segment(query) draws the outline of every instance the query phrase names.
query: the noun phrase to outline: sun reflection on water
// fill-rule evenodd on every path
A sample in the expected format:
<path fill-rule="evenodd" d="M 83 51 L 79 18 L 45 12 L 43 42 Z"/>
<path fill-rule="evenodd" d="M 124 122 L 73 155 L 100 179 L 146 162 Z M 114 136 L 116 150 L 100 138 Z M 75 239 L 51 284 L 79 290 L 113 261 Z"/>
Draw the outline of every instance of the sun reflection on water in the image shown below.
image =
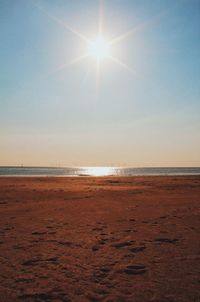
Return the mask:
<path fill-rule="evenodd" d="M 115 173 L 115 169 L 117 168 L 107 167 L 86 167 L 82 168 L 82 175 L 95 176 L 105 176 L 114 175 Z"/>

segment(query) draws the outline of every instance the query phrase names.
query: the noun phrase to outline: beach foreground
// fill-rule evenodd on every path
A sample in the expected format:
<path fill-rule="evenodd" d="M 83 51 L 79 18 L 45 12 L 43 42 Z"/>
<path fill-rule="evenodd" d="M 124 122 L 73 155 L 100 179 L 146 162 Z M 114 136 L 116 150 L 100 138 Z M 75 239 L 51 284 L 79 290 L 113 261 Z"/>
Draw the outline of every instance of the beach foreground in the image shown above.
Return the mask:
<path fill-rule="evenodd" d="M 66 302 L 71 301 L 80 302 L 84 301 L 131 302 L 195 302 L 200 301 L 200 242 L 199 238 L 200 220 L 200 176 L 189 176 L 149 177 L 87 177 L 45 178 L 0 177 L 0 302 L 27 301 L 61 301 Z"/>

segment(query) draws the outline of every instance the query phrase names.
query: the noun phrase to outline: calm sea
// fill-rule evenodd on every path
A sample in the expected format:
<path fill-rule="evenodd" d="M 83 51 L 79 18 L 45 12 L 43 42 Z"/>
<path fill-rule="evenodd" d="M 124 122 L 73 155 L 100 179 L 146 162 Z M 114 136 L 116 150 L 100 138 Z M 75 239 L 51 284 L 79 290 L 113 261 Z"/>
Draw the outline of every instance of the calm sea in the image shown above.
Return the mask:
<path fill-rule="evenodd" d="M 200 175 L 200 167 L 189 167 L 183 168 L 185 167 L 179 168 L 174 167 L 172 168 L 165 168 L 167 167 L 161 168 L 135 168 L 113 167 L 76 167 L 72 168 L 64 167 L 8 167 L 0 167 L 0 176 L 113 176 L 134 176 L 157 175 Z"/>

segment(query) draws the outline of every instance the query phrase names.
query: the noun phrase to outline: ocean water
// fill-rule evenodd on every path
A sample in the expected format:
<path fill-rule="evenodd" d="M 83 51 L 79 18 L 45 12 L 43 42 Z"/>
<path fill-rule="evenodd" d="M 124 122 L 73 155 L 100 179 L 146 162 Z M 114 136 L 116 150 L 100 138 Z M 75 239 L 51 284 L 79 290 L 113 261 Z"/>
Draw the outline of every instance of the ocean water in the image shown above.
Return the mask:
<path fill-rule="evenodd" d="M 165 167 L 139 168 L 112 167 L 8 167 L 2 166 L 0 169 L 0 176 L 129 176 L 162 175 L 200 175 L 200 167 L 180 167 L 182 168 L 177 167 L 169 168 Z"/>

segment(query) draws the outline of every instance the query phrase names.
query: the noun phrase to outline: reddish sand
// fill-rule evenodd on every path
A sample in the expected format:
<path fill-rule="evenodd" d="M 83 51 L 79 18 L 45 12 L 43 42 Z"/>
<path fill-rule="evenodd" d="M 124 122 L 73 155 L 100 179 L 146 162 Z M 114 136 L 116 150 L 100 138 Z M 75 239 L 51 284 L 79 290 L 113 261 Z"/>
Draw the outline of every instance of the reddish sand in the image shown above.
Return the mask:
<path fill-rule="evenodd" d="M 115 177 L 45 178 L 0 178 L 0 298 L 0 302 L 27 301 L 80 302 L 84 301 L 131 302 L 200 302 L 200 239 L 199 235 L 200 225 L 200 176 L 174 176 L 172 177 L 143 177 L 119 178 Z"/>

